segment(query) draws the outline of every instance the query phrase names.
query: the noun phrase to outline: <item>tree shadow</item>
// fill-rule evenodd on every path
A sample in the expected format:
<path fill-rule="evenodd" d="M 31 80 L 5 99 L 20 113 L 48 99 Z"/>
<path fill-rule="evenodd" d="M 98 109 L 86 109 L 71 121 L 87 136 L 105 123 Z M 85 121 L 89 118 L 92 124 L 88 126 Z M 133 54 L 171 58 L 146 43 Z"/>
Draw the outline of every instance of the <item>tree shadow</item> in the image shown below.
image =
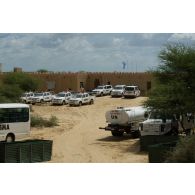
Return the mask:
<path fill-rule="evenodd" d="M 108 136 L 104 138 L 99 139 L 95 140 L 99 142 L 93 143 L 96 144 L 103 146 L 101 147 L 110 148 L 116 148 L 120 149 L 120 152 L 123 153 L 131 153 L 139 155 L 145 155 L 148 153 L 140 150 L 140 142 L 139 138 L 132 138 L 132 136 L 130 135 L 125 135 L 121 137 Z M 122 143 L 123 141 L 124 143 L 124 144 Z"/>
<path fill-rule="evenodd" d="M 106 142 L 104 141 L 109 142 L 119 142 L 124 140 L 133 139 L 131 135 L 124 135 L 120 137 L 109 136 L 99 139 L 97 139 L 97 141 L 101 141 Z"/>

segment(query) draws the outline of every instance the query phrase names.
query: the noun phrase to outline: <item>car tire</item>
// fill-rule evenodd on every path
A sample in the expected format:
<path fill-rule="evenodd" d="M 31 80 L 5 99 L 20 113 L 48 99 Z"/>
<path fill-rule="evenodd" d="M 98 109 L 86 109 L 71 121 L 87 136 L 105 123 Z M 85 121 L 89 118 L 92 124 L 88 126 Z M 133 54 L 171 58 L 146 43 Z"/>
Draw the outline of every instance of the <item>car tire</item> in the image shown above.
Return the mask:
<path fill-rule="evenodd" d="M 135 131 L 131 133 L 132 137 L 135 138 L 139 138 L 141 135 L 139 130 L 137 131 Z"/>
<path fill-rule="evenodd" d="M 79 102 L 79 106 L 82 106 L 82 102 Z"/>
<path fill-rule="evenodd" d="M 15 140 L 15 136 L 13 134 L 9 134 L 6 136 L 6 140 L 5 141 L 9 143 L 16 141 Z"/>
<path fill-rule="evenodd" d="M 111 131 L 112 136 L 118 137 L 122 137 L 124 132 L 118 131 Z"/>

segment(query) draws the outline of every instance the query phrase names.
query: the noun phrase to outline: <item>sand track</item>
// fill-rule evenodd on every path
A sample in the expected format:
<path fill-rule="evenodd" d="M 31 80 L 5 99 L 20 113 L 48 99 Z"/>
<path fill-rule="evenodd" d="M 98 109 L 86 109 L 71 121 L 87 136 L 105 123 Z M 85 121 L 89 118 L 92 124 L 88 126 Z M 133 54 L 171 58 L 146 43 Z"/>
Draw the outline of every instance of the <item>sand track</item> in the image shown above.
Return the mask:
<path fill-rule="evenodd" d="M 53 153 L 51 162 L 70 162 L 68 163 L 76 162 L 80 163 L 89 162 L 95 162 L 99 163 L 104 162 L 148 162 L 148 158 L 146 153 L 139 152 L 139 139 L 132 139 L 130 135 L 126 135 L 122 138 L 118 138 L 111 136 L 111 133 L 103 130 L 100 130 L 97 128 L 106 126 L 105 119 L 105 112 L 108 110 L 113 109 L 119 106 L 138 106 L 147 98 L 141 97 L 134 99 L 129 99 L 113 98 L 106 96 L 108 97 L 102 97 L 96 98 L 94 105 L 86 105 L 79 107 L 70 107 L 66 105 L 62 106 L 55 106 L 45 105 L 41 106 L 37 105 L 33 106 L 34 113 L 38 114 L 44 117 L 49 117 L 52 115 L 56 116 L 59 120 L 59 126 L 52 128 L 46 128 L 40 129 L 36 128 L 32 128 L 31 135 L 32 138 L 36 138 L 53 139 Z"/>

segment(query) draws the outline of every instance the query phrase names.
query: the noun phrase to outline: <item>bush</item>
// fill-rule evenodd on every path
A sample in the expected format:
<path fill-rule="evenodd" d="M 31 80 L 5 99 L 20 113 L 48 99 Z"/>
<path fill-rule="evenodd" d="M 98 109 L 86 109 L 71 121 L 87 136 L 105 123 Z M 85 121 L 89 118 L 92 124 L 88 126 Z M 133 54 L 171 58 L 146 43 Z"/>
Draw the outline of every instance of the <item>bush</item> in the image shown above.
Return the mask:
<path fill-rule="evenodd" d="M 20 101 L 20 97 L 24 91 L 34 91 L 38 89 L 41 86 L 42 82 L 40 79 L 37 79 L 25 73 L 10 73 L 6 75 L 5 75 L 1 81 L 0 82 L 0 103 L 5 103 L 18 102 Z"/>
<path fill-rule="evenodd" d="M 169 153 L 167 158 L 166 162 L 175 163 L 194 163 L 195 161 L 195 135 L 191 135 L 180 139 L 180 140 L 173 151 Z"/>
<path fill-rule="evenodd" d="M 58 121 L 57 117 L 53 116 L 52 115 L 49 119 L 45 119 L 38 115 L 32 115 L 31 118 L 31 127 L 49 127 L 58 126 Z"/>

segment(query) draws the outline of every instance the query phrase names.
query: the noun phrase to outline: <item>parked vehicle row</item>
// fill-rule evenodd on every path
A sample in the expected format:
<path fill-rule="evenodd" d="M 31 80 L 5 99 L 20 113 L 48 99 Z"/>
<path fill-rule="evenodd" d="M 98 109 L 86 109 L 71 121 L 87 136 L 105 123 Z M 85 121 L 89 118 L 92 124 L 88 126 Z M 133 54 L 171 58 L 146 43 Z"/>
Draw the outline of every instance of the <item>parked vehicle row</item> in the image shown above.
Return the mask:
<path fill-rule="evenodd" d="M 30 103 L 34 105 L 37 103 L 44 103 L 49 102 L 53 105 L 63 105 L 68 104 L 71 106 L 75 105 L 76 106 L 80 106 L 84 104 L 93 104 L 94 102 L 95 96 L 92 95 L 88 93 L 74 92 L 72 93 L 68 91 L 66 92 L 60 92 L 57 94 L 53 95 L 49 92 L 41 92 L 37 93 L 29 92 L 24 93 L 21 97 L 21 101 L 24 103 Z"/>
<path fill-rule="evenodd" d="M 32 92 L 27 92 L 23 94 L 20 98 L 22 103 L 32 103 L 33 105 L 37 103 L 43 103 L 50 102 L 54 105 L 62 105 L 69 104 L 70 98 L 72 103 L 73 102 L 80 102 L 80 105 L 81 104 L 85 104 L 85 102 L 90 103 L 88 102 L 93 103 L 94 101 L 93 95 L 97 97 L 100 96 L 110 95 L 112 97 L 122 97 L 126 98 L 131 97 L 135 97 L 133 98 L 140 96 L 140 91 L 138 87 L 139 86 L 132 86 L 134 85 L 129 86 L 123 85 L 117 85 L 113 87 L 111 86 L 113 85 L 99 85 L 98 87 L 90 92 L 86 93 L 81 93 L 78 96 L 78 92 L 74 92 L 64 91 L 54 95 L 50 92 L 38 92 L 34 93 Z M 77 96 L 81 98 L 81 100 L 77 101 L 75 100 Z M 79 103 L 73 103 L 75 104 L 79 104 Z"/>
<path fill-rule="evenodd" d="M 98 96 L 111 95 L 111 97 L 122 97 L 127 98 L 131 97 L 135 98 L 139 96 L 140 96 L 140 88 L 139 90 L 138 86 L 134 85 L 117 85 L 113 87 L 111 86 L 113 85 L 99 85 L 98 87 L 93 90 L 92 90 L 91 94 L 96 95 L 94 96 Z"/>

